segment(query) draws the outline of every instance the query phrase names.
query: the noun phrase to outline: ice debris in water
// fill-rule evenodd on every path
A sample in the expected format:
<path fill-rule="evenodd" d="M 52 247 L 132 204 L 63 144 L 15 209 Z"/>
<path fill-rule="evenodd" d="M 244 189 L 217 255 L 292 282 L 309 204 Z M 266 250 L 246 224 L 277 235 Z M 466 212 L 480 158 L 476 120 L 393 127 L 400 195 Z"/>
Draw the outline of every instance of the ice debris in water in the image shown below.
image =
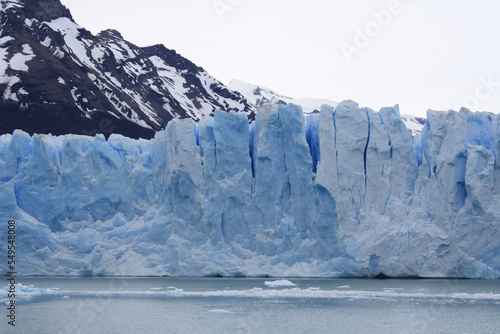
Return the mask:
<path fill-rule="evenodd" d="M 266 281 L 263 283 L 267 286 L 272 287 L 283 287 L 296 286 L 297 284 L 285 279 L 281 279 L 281 280 L 270 281 Z"/>

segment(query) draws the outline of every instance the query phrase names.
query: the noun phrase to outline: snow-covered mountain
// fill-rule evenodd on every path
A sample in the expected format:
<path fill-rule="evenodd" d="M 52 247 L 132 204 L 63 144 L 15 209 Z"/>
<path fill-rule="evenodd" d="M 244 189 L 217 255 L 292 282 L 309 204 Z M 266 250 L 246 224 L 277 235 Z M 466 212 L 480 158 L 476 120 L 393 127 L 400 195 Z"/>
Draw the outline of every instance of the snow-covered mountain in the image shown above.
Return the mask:
<path fill-rule="evenodd" d="M 73 21 L 70 11 L 57 0 L 0 0 L 0 133 L 11 133 L 15 129 L 22 129 L 30 133 L 76 134 L 119 133 L 132 137 L 152 138 L 156 130 L 163 129 L 171 119 L 188 118 L 199 120 L 203 115 L 212 115 L 215 109 L 245 111 L 252 117 L 255 110 L 241 95 L 230 90 L 200 67 L 175 52 L 161 45 L 139 47 L 128 42 L 116 30 L 106 30 L 95 36 Z"/>
<path fill-rule="evenodd" d="M 302 109 L 305 114 L 318 113 L 322 105 L 329 105 L 335 108 L 339 103 L 327 99 L 317 98 L 291 98 L 277 92 L 269 88 L 239 80 L 233 79 L 228 86 L 231 90 L 239 92 L 246 98 L 248 102 L 258 107 L 268 103 L 286 104 L 291 103 L 301 106 Z M 409 131 L 411 131 L 413 137 L 421 133 L 425 123 L 425 119 L 423 118 L 404 114 L 400 117 L 405 124 Z"/>
<path fill-rule="evenodd" d="M 423 128 L 425 125 L 425 118 L 415 116 L 402 114 L 401 117 L 402 120 L 405 124 L 408 130 L 411 131 L 413 137 L 422 133 Z"/>
<path fill-rule="evenodd" d="M 300 105 L 306 114 L 318 112 L 323 104 L 335 107 L 337 103 L 329 100 L 316 98 L 291 98 L 264 87 L 234 80 L 227 87 L 205 71 L 177 53 L 161 45 L 139 47 L 128 42 L 116 30 L 106 30 L 95 36 L 74 21 L 69 10 L 57 0 L 0 0 L 0 133 L 11 133 L 16 129 L 21 129 L 29 133 L 82 134 L 86 135 L 119 133 L 134 138 L 151 138 L 172 119 L 187 118 L 198 120 L 218 109 L 225 111 L 246 111 L 252 121 L 258 107 L 268 103 L 286 104 L 291 103 Z M 403 116 L 405 122 L 414 135 L 421 130 L 421 119 Z"/>
<path fill-rule="evenodd" d="M 262 106 L 262 105 L 271 103 L 278 104 L 287 104 L 293 101 L 293 98 L 288 97 L 284 95 L 278 93 L 271 89 L 261 86 L 249 83 L 236 79 L 232 79 L 228 85 L 231 90 L 236 91 L 243 95 L 247 100 L 250 103 L 258 107 Z"/>
<path fill-rule="evenodd" d="M 232 79 L 228 86 L 231 90 L 236 91 L 243 95 L 249 103 L 259 107 L 265 104 L 285 104 L 292 103 L 296 105 L 300 105 L 304 113 L 308 114 L 319 111 L 322 105 L 328 105 L 335 107 L 338 103 L 330 100 L 319 98 L 291 98 L 277 92 L 269 88 L 254 84 L 248 83 L 240 80 Z"/>

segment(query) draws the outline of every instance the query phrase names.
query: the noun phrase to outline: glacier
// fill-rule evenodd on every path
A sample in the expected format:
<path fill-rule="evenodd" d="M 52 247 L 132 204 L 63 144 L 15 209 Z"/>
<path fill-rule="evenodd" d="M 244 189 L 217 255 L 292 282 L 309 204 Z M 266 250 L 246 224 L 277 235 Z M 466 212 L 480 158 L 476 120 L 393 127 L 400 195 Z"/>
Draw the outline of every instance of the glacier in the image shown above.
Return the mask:
<path fill-rule="evenodd" d="M 173 120 L 151 140 L 136 140 L 117 135 L 92 137 L 77 135 L 31 135 L 19 130 L 0 138 L 0 252 L 7 255 L 7 221 L 16 220 L 16 269 L 19 275 L 215 276 L 328 277 L 444 277 L 496 279 L 500 277 L 500 115 L 466 110 L 442 112 L 429 110 L 424 130 L 414 138 L 401 120 L 398 106 L 383 108 L 378 112 L 344 100 L 334 108 L 326 105 L 317 113 L 305 116 L 298 105 L 263 105 L 252 124 L 245 113 L 216 111 L 214 117 L 205 117 L 197 123 L 191 120 Z M 0 274 L 8 273 L 7 261 L 0 261 Z"/>

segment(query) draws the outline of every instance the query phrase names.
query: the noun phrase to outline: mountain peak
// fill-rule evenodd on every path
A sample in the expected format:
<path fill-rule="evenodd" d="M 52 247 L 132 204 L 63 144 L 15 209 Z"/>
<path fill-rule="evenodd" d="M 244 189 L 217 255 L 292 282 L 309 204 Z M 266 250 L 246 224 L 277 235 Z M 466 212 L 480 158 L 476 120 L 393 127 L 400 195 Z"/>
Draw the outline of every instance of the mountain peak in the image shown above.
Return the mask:
<path fill-rule="evenodd" d="M 102 31 L 97 34 L 97 37 L 106 38 L 118 39 L 122 40 L 124 39 L 120 32 L 114 29 L 107 29 Z"/>
<path fill-rule="evenodd" d="M 73 20 L 72 16 L 69 10 L 58 0 L 1 0 L 1 4 L 2 12 L 9 10 L 20 10 L 24 12 L 25 18 L 33 19 L 34 18 L 40 21 L 50 21 L 54 19 L 62 17 L 66 17 Z"/>
<path fill-rule="evenodd" d="M 286 96 L 266 87 L 250 83 L 235 79 L 232 79 L 228 86 L 232 90 L 237 91 L 245 97 L 249 102 L 258 107 L 262 105 L 270 103 L 285 104 L 292 102 L 293 98 Z"/>
<path fill-rule="evenodd" d="M 301 106 L 304 113 L 308 114 L 319 111 L 322 105 L 328 105 L 335 107 L 338 103 L 327 99 L 319 98 L 293 98 L 286 96 L 266 87 L 245 82 L 240 80 L 232 79 L 228 86 L 232 90 L 237 91 L 241 94 L 251 103 L 258 107 L 270 103 L 285 104 L 292 103 Z"/>

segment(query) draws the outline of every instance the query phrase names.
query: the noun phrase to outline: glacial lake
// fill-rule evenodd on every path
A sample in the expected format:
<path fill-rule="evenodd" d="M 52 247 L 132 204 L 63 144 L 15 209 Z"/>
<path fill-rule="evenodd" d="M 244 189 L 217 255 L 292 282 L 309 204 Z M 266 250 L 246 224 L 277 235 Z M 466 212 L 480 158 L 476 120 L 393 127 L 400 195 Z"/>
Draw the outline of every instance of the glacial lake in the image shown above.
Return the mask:
<path fill-rule="evenodd" d="M 16 327 L 8 326 L 6 289 L 0 294 L 1 310 L 0 333 L 35 333 L 40 334 L 71 333 L 274 333 L 498 333 L 500 326 L 500 281 L 460 280 L 333 279 L 217 278 L 102 278 L 17 277 L 20 291 L 16 297 Z M 0 288 L 7 284 L 4 276 Z"/>

